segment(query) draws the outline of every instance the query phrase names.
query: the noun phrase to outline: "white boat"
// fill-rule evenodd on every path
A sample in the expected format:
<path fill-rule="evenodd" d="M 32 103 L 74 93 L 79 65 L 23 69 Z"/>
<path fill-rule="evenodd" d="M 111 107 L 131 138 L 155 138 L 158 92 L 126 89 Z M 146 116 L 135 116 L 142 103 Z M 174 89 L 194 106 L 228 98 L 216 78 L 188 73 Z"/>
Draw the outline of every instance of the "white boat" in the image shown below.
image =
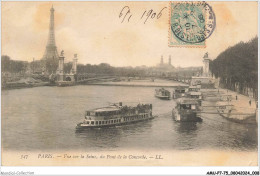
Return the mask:
<path fill-rule="evenodd" d="M 155 97 L 162 99 L 169 100 L 171 96 L 171 95 L 170 91 L 167 90 L 163 88 L 159 89 L 155 89 Z"/>
<path fill-rule="evenodd" d="M 154 118 L 152 114 L 152 104 L 138 104 L 138 105 L 134 107 L 128 106 L 122 106 L 122 103 L 119 103 L 119 105 L 114 104 L 110 106 L 95 109 L 86 111 L 85 113 L 85 117 L 83 121 L 83 122 L 77 124 L 76 129 L 81 130 L 79 129 L 90 128 L 98 128 L 105 127 L 122 125 L 126 124 L 131 123 L 147 120 Z"/>
<path fill-rule="evenodd" d="M 180 97 L 185 97 L 185 93 L 188 91 L 187 88 L 183 87 L 178 87 L 174 89 L 173 94 L 173 99 L 182 98 Z"/>
<path fill-rule="evenodd" d="M 200 122 L 202 121 L 201 116 L 201 104 L 198 100 L 189 98 L 180 98 L 177 100 L 177 104 L 176 106 L 172 111 L 172 115 L 175 121 L 182 122 Z"/>

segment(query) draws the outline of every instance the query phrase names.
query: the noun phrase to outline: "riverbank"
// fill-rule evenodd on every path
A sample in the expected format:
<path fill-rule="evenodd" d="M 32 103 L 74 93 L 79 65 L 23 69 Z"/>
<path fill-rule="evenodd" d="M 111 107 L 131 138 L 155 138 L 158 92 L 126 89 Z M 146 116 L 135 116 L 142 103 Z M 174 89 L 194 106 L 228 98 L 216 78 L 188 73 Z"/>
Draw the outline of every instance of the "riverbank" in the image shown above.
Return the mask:
<path fill-rule="evenodd" d="M 32 83 L 26 84 L 28 83 L 18 83 L 14 82 L 16 83 L 8 83 L 4 85 L 2 85 L 2 90 L 18 89 L 27 88 L 39 87 L 44 86 L 50 86 L 52 85 L 48 82 Z"/>
<path fill-rule="evenodd" d="M 16 89 L 27 88 L 38 87 L 45 86 L 49 86 L 51 85 L 50 82 L 46 81 L 43 81 L 39 79 L 35 79 L 31 77 L 27 77 L 29 78 L 23 78 L 17 81 L 7 82 L 3 82 L 1 85 L 2 90 Z"/>
<path fill-rule="evenodd" d="M 236 107 L 242 108 L 241 109 L 237 111 L 239 112 L 250 113 L 254 111 L 257 107 L 257 105 L 255 99 L 238 93 L 227 89 L 220 89 L 220 91 L 225 92 L 227 94 L 232 95 L 232 99 L 231 101 L 232 105 L 234 105 Z M 251 104 L 250 102 L 251 100 Z"/>
<path fill-rule="evenodd" d="M 249 97 L 227 89 L 218 88 L 220 89 L 215 89 L 212 91 L 206 89 L 201 91 L 205 94 L 209 96 L 208 99 L 209 100 L 211 95 L 211 101 L 216 102 L 216 108 L 221 105 L 221 106 L 225 106 L 223 113 L 220 113 L 221 116 L 229 120 L 240 123 L 245 123 L 256 124 L 258 120 L 257 109 L 257 104 L 254 98 Z M 230 110 L 228 112 L 228 108 L 229 106 Z"/>

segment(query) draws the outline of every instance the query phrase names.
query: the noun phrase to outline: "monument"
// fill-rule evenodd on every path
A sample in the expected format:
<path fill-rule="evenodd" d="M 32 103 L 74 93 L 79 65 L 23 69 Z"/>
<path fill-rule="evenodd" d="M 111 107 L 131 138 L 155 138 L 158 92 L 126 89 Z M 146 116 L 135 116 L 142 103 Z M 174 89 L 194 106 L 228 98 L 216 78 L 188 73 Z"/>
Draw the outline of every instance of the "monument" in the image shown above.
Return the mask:
<path fill-rule="evenodd" d="M 65 57 L 64 55 L 64 51 L 62 50 L 60 55 L 59 58 L 59 62 L 58 67 L 56 71 L 56 75 L 57 77 L 56 82 L 58 86 L 70 86 L 75 84 L 77 80 L 77 62 L 77 54 L 74 54 L 73 63 L 72 67 L 70 71 L 70 73 L 65 73 L 64 66 L 64 61 Z"/>
<path fill-rule="evenodd" d="M 209 66 L 210 58 L 208 56 L 208 52 L 206 52 L 203 58 L 203 64 L 204 62 L 203 69 L 203 76 L 207 77 L 210 76 Z"/>
<path fill-rule="evenodd" d="M 212 76 L 211 78 L 211 74 L 209 68 L 209 64 L 211 60 L 208 55 L 208 52 L 206 52 L 203 57 L 203 64 L 204 62 L 203 69 L 203 73 L 199 76 L 193 76 L 191 80 L 191 85 L 197 86 L 196 85 L 202 86 L 201 87 L 201 88 L 205 88 L 209 89 L 217 87 L 216 86 L 216 81 Z"/>
<path fill-rule="evenodd" d="M 55 41 L 55 37 L 54 22 L 54 10 L 53 5 L 52 8 L 50 10 L 50 17 L 49 32 L 47 44 L 44 55 L 42 59 L 44 64 L 43 65 L 45 74 L 49 74 L 57 72 L 56 71 L 58 66 L 59 58 Z"/>

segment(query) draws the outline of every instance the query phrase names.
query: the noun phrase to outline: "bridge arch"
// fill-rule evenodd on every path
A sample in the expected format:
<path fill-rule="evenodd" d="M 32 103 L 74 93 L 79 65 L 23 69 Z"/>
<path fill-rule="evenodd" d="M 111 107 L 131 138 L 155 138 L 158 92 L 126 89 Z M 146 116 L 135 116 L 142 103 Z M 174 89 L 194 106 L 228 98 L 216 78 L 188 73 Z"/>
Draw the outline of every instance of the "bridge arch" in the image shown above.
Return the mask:
<path fill-rule="evenodd" d="M 67 81 L 71 81 L 71 77 L 66 77 L 65 80 Z"/>

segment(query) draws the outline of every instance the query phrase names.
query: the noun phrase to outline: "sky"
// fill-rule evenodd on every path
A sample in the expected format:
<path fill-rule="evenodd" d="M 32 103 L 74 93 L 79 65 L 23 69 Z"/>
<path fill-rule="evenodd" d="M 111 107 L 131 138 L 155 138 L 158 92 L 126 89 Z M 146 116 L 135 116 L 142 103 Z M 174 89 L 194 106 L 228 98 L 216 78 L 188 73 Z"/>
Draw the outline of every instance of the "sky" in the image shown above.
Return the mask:
<path fill-rule="evenodd" d="M 215 59 L 219 54 L 229 47 L 234 45 L 242 41 L 246 42 L 258 35 L 257 2 L 207 2 L 212 8 L 216 16 L 216 26 L 214 31 L 210 37 L 206 40 L 206 47 L 202 48 L 172 47 L 168 47 L 169 21 L 169 2 L 2 2 L 2 55 L 8 55 L 14 60 L 32 61 L 33 59 L 38 60 L 42 58 L 45 50 L 48 36 L 50 9 L 53 4 L 55 11 L 55 26 L 56 44 L 59 52 L 64 49 L 65 62 L 70 62 L 76 52 L 78 55 L 78 62 L 84 64 L 93 64 L 108 63 L 113 66 L 154 66 L 159 63 L 162 54 L 166 63 L 170 54 L 173 66 L 178 67 L 202 66 L 204 53 L 208 52 L 211 59 Z M 159 19 L 149 17 L 144 25 L 145 18 L 141 19 L 142 14 L 146 11 L 144 17 L 146 17 L 147 12 L 152 9 L 157 15 L 164 7 L 168 7 L 163 10 Z M 127 17 L 121 24 L 123 15 L 120 19 L 119 16 L 120 12 L 124 6 L 129 6 L 131 15 L 132 15 L 128 23 Z"/>

